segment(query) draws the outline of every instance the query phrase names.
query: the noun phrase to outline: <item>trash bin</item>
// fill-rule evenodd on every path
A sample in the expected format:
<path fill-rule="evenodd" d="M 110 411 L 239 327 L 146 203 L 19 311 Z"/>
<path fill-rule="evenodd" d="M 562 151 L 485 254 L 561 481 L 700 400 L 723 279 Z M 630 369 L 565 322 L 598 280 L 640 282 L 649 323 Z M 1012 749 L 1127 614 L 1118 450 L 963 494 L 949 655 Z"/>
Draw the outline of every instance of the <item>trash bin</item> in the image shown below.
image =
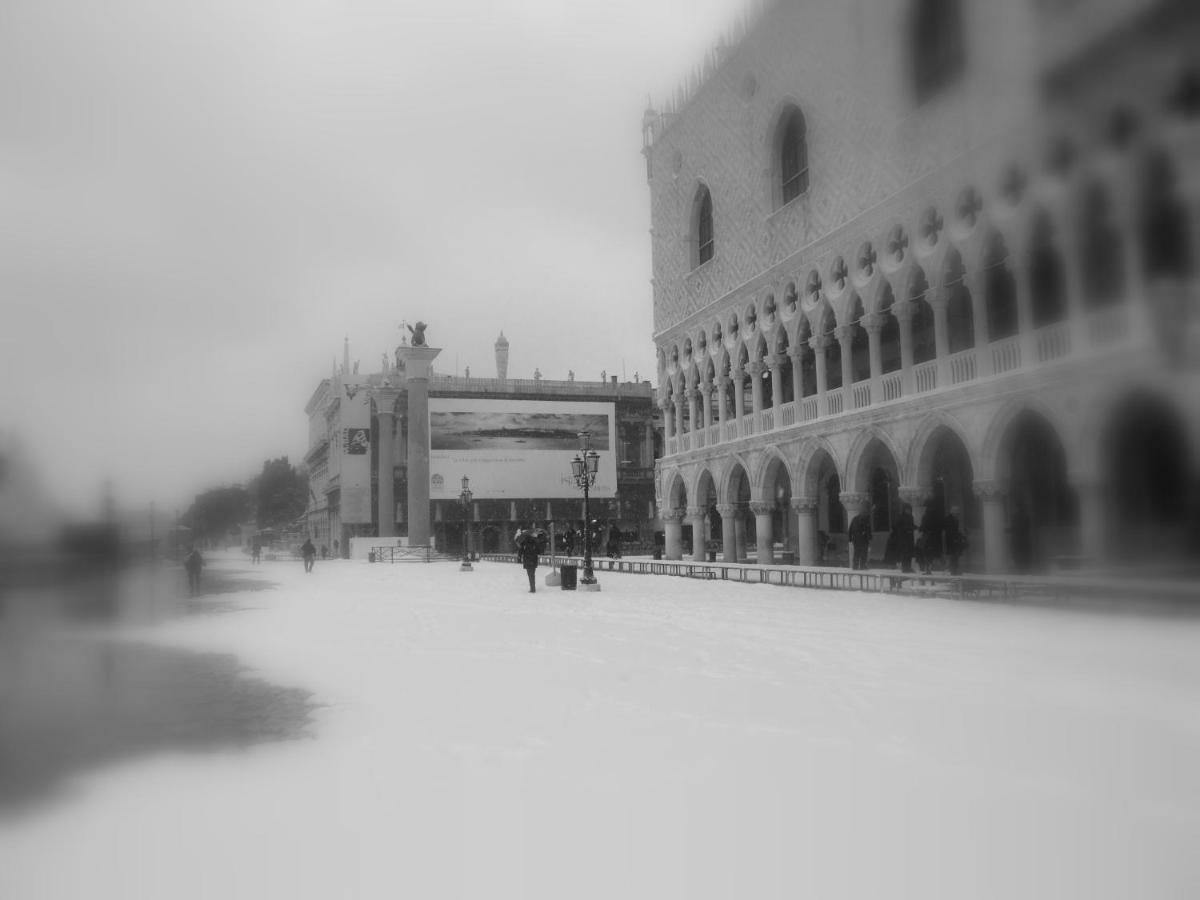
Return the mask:
<path fill-rule="evenodd" d="M 560 586 L 562 590 L 576 590 L 577 582 L 578 566 L 563 564 L 560 568 L 560 572 L 561 582 Z"/>
<path fill-rule="evenodd" d="M 368 562 L 373 564 L 376 560 L 376 555 L 374 550 L 370 550 L 368 554 Z"/>

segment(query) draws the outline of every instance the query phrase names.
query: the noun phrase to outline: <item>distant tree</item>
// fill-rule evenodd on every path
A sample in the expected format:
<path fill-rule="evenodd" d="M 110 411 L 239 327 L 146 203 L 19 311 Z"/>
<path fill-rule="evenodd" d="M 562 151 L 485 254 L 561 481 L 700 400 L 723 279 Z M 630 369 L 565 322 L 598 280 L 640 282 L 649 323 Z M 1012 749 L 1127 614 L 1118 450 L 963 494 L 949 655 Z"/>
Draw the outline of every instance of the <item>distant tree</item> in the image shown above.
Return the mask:
<path fill-rule="evenodd" d="M 254 482 L 257 511 L 257 521 L 260 528 L 274 528 L 288 525 L 303 515 L 308 505 L 308 475 L 290 464 L 287 455 L 279 458 L 265 461 L 261 473 Z"/>
<path fill-rule="evenodd" d="M 198 495 L 192 505 L 181 518 L 182 523 L 190 528 L 197 539 L 216 539 L 222 537 L 241 524 L 249 520 L 253 513 L 253 502 L 249 491 L 239 485 L 208 490 Z"/>

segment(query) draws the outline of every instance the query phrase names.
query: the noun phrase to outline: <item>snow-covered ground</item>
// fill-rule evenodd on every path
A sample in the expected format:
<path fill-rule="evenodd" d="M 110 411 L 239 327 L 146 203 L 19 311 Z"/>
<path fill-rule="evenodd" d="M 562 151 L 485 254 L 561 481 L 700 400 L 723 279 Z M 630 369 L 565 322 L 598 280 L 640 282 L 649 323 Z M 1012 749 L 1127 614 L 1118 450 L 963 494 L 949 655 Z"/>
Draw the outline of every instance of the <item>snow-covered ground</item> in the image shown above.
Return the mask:
<path fill-rule="evenodd" d="M 81 766 L 16 815 L 0 810 L 0 898 L 31 898 L 605 898 L 1182 898 L 1200 894 L 1200 622 L 603 573 L 598 595 L 528 588 L 517 566 L 482 562 L 468 575 L 452 564 L 390 566 L 321 561 L 309 576 L 298 561 L 255 566 L 231 556 L 208 572 L 276 582 L 275 589 L 228 592 L 205 614 L 175 616 L 74 638 L 219 661 L 234 654 L 245 670 L 186 678 L 173 692 L 166 731 L 194 722 L 234 721 L 247 742 L 215 733 L 203 748 L 161 741 L 158 751 L 110 755 L 103 764 Z M 254 731 L 282 703 L 292 715 L 308 691 L 308 733 Z M 103 662 L 101 683 L 119 685 L 128 657 L 117 654 Z M 168 669 L 138 657 L 143 691 Z"/>

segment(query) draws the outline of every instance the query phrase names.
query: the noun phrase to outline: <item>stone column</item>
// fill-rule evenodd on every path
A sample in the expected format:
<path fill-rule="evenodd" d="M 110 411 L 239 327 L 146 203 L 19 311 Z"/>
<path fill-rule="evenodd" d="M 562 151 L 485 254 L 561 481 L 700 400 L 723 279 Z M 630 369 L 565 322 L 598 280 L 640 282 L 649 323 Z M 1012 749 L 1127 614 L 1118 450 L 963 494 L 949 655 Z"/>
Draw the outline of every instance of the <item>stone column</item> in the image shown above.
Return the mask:
<path fill-rule="evenodd" d="M 782 366 L 786 358 L 783 354 L 772 355 L 770 368 L 772 379 L 772 406 L 777 417 L 781 417 L 781 411 L 783 402 L 782 377 Z M 776 427 L 782 427 L 782 418 L 777 418 L 775 423 Z"/>
<path fill-rule="evenodd" d="M 686 393 L 688 405 L 689 420 L 689 427 L 692 432 L 699 430 L 700 415 L 699 410 L 699 402 L 700 392 L 695 386 L 687 389 Z"/>
<path fill-rule="evenodd" d="M 687 508 L 687 517 L 692 526 L 693 540 L 693 552 L 692 557 L 694 561 L 702 561 L 706 559 L 705 553 L 707 541 L 707 534 L 706 519 L 707 509 L 701 505 Z"/>
<path fill-rule="evenodd" d="M 712 403 L 713 387 L 709 381 L 703 381 L 700 390 L 700 395 L 703 406 L 703 422 L 705 433 L 711 432 L 711 427 L 713 423 L 713 407 Z"/>
<path fill-rule="evenodd" d="M 988 321 L 984 280 L 979 273 L 964 274 L 964 283 L 971 296 L 977 379 L 991 375 L 993 369 L 989 344 Z"/>
<path fill-rule="evenodd" d="M 881 384 L 882 370 L 881 339 L 881 332 L 886 320 L 886 315 L 878 313 L 866 315 L 861 319 L 861 324 L 867 331 L 869 343 L 870 371 L 872 402 L 877 403 L 883 399 Z"/>
<path fill-rule="evenodd" d="M 723 375 L 716 378 L 715 383 L 715 387 L 717 399 L 717 421 L 720 426 L 719 431 L 723 440 L 724 438 L 724 425 L 728 418 L 727 397 L 727 389 L 731 379 Z"/>
<path fill-rule="evenodd" d="M 669 560 L 682 560 L 682 522 L 684 515 L 684 509 L 674 508 L 676 509 L 662 510 L 661 517 L 664 524 L 665 550 L 665 558 Z"/>
<path fill-rule="evenodd" d="M 912 322 L 916 310 L 912 302 L 908 300 L 893 304 L 892 313 L 896 316 L 899 326 L 900 336 L 902 384 L 902 396 L 910 396 L 915 392 L 914 357 Z"/>
<path fill-rule="evenodd" d="M 752 501 L 750 506 L 756 520 L 756 544 L 758 564 L 763 565 L 773 564 L 773 516 L 774 508 L 773 504 L 765 501 Z"/>
<path fill-rule="evenodd" d="M 745 546 L 746 548 L 745 522 L 741 504 L 739 504 L 732 519 L 735 538 L 735 551 L 736 555 L 735 562 L 744 562 L 746 558 Z"/>
<path fill-rule="evenodd" d="M 935 337 L 937 372 L 937 386 L 941 388 L 950 384 L 948 359 L 949 355 L 948 330 L 948 303 L 944 291 L 939 291 L 936 297 L 931 303 L 935 321 Z"/>
<path fill-rule="evenodd" d="M 377 499 L 377 533 L 379 537 L 395 537 L 395 507 L 393 473 L 395 464 L 395 446 L 394 435 L 396 419 L 394 406 L 401 393 L 399 388 L 392 386 L 390 379 L 385 377 L 383 384 L 371 391 L 372 397 L 376 404 L 379 429 L 378 463 L 376 495 Z"/>
<path fill-rule="evenodd" d="M 817 519 L 818 503 L 817 498 L 809 496 L 801 496 L 792 498 L 791 503 L 792 510 L 797 516 L 797 555 L 796 560 L 798 565 L 809 566 L 815 565 L 817 561 Z"/>
<path fill-rule="evenodd" d="M 835 336 L 841 347 L 842 390 L 843 394 L 843 410 L 847 411 L 853 409 L 852 395 L 853 377 L 852 343 L 855 325 L 847 325 L 838 327 L 835 331 Z"/>
<path fill-rule="evenodd" d="M 734 389 L 733 393 L 735 418 L 740 422 L 745 414 L 744 405 L 744 380 L 745 374 L 742 368 L 739 367 L 732 370 L 733 375 L 732 381 Z"/>
<path fill-rule="evenodd" d="M 665 398 L 659 401 L 659 407 L 662 413 L 664 425 L 664 439 L 670 439 L 675 436 L 673 417 L 671 413 L 672 407 L 670 401 Z"/>
<path fill-rule="evenodd" d="M 1081 555 L 1091 564 L 1104 562 L 1107 550 L 1108 519 L 1105 487 L 1099 481 L 1088 479 L 1074 482 L 1073 486 L 1078 498 L 1081 529 Z"/>
<path fill-rule="evenodd" d="M 1083 269 L 1084 264 L 1076 231 L 1071 222 L 1069 214 L 1066 210 L 1059 210 L 1055 218 L 1055 234 L 1060 248 L 1066 286 L 1070 341 L 1070 355 L 1076 355 L 1084 345 L 1083 341 L 1086 335 L 1085 324 L 1086 308 Z"/>
<path fill-rule="evenodd" d="M 1029 367 L 1035 361 L 1035 348 L 1032 303 L 1032 290 L 1031 275 L 1026 253 L 1018 257 L 1010 257 L 1010 267 L 1014 282 L 1017 307 L 1019 341 L 1021 357 L 1021 368 Z"/>
<path fill-rule="evenodd" d="M 757 427 L 758 414 L 763 410 L 762 380 L 761 376 L 765 368 L 761 361 L 756 360 L 749 363 L 746 368 L 751 380 L 751 388 L 752 410 L 755 415 L 755 423 Z"/>
<path fill-rule="evenodd" d="M 676 432 L 677 436 L 682 437 L 686 432 L 684 416 L 685 404 L 685 398 L 682 389 L 676 396 L 675 404 Z"/>
<path fill-rule="evenodd" d="M 722 530 L 723 560 L 728 563 L 734 563 L 738 561 L 735 524 L 738 508 L 736 504 L 719 504 L 716 509 L 722 518 Z"/>
<path fill-rule="evenodd" d="M 823 415 L 829 413 L 825 406 L 825 400 L 827 380 L 825 350 L 830 338 L 826 335 L 822 334 L 813 336 L 809 341 L 810 348 L 814 354 L 816 377 L 818 415 Z"/>
<path fill-rule="evenodd" d="M 1010 567 L 1009 543 L 1006 532 L 1006 518 L 1005 501 L 1007 493 L 998 483 L 990 481 L 975 481 L 973 485 L 974 494 L 981 500 L 984 553 L 984 569 L 987 573 L 994 574 L 1007 571 Z"/>
<path fill-rule="evenodd" d="M 430 488 L 430 451 L 428 385 L 432 361 L 442 350 L 433 347 L 403 345 L 395 352 L 404 361 L 408 401 L 408 445 L 407 478 L 408 509 L 407 513 L 409 546 L 428 546 L 430 542 L 429 496 Z"/>
<path fill-rule="evenodd" d="M 797 353 L 791 356 L 792 368 L 793 392 L 793 404 L 796 410 L 795 422 L 802 422 L 801 411 L 803 396 L 803 378 L 802 361 L 803 355 L 802 351 L 798 351 Z"/>

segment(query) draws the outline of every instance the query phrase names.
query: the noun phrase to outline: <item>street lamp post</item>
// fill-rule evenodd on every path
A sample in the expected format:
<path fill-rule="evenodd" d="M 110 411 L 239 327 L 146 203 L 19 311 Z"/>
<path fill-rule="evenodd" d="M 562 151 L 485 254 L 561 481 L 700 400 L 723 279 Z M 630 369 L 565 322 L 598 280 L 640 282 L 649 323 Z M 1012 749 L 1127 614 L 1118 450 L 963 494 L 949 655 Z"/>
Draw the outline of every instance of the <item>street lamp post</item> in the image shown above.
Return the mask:
<path fill-rule="evenodd" d="M 580 451 L 571 461 L 572 473 L 576 486 L 583 490 L 583 514 L 584 528 L 582 536 L 584 551 L 583 576 L 580 583 L 580 589 L 593 591 L 600 590 L 593 572 L 591 550 L 589 508 L 589 489 L 594 484 L 598 470 L 599 454 L 590 448 L 590 431 L 581 431 L 578 435 L 580 443 Z"/>
<path fill-rule="evenodd" d="M 462 488 L 459 498 L 463 509 L 463 556 L 459 571 L 469 572 L 473 570 L 469 553 L 469 539 L 470 505 L 473 496 L 469 486 L 469 477 L 464 475 L 461 482 Z"/>

